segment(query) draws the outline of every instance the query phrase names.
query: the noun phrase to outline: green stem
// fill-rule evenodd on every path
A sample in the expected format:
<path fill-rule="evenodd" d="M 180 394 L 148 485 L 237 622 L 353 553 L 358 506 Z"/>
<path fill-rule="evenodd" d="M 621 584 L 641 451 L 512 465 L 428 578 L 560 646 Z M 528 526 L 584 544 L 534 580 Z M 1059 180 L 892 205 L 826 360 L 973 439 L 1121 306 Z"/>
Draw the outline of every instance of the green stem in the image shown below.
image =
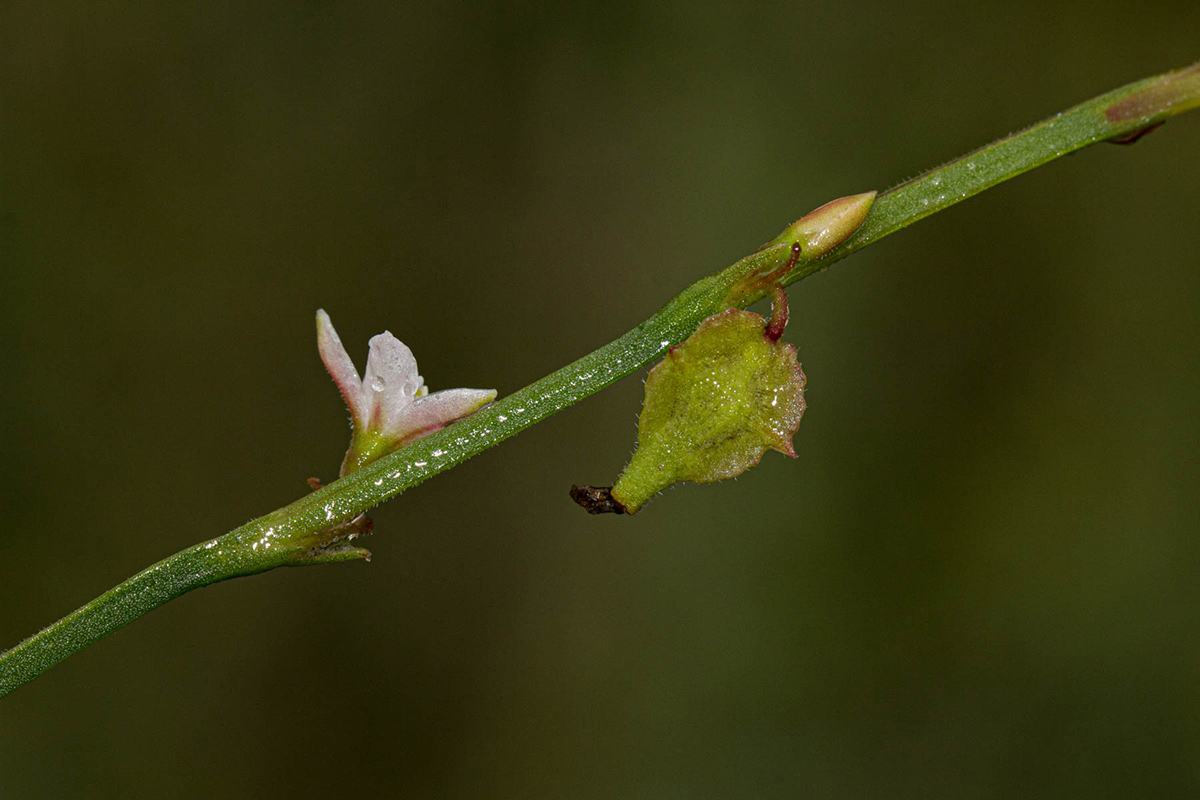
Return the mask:
<path fill-rule="evenodd" d="M 703 319 L 725 308 L 730 290 L 742 278 L 783 266 L 791 249 L 787 241 L 766 247 L 722 272 L 698 281 L 637 327 L 615 341 L 436 434 L 404 448 L 288 505 L 222 536 L 181 551 L 143 571 L 0 656 L 0 696 L 7 694 L 81 649 L 183 593 L 226 579 L 258 573 L 280 566 L 300 566 L 369 557 L 368 552 L 347 542 L 370 527 L 360 516 L 370 508 L 504 440 L 651 363 L 691 333 Z M 1173 115 L 1200 106 L 1200 63 L 1186 69 L 1156 76 L 1105 94 L 891 189 L 878 197 L 859 231 L 822 258 L 800 261 L 782 280 L 791 284 L 914 222 L 1035 167 L 1096 142 L 1130 136 Z"/>
<path fill-rule="evenodd" d="M 1177 114 L 1200 107 L 1200 61 L 1190 67 L 1138 81 L 1080 104 L 892 188 L 878 196 L 866 220 L 856 234 L 819 262 L 801 265 L 784 280 L 787 284 L 801 279 L 902 228 L 1023 173 L 1098 142 L 1117 140 L 1150 130 Z"/>

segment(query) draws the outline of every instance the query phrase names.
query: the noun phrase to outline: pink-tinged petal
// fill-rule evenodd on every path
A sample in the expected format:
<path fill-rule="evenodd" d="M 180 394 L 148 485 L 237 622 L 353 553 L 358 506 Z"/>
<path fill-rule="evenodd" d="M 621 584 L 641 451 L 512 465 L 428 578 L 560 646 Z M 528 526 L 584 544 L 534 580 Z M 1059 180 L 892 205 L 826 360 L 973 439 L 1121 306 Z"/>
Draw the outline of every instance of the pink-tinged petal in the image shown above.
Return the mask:
<path fill-rule="evenodd" d="M 403 431 L 398 430 L 393 433 L 405 444 L 418 440 L 439 430 L 447 425 L 476 411 L 494 400 L 498 393 L 494 390 L 486 390 L 459 388 L 439 391 L 416 399 L 402 421 Z"/>
<path fill-rule="evenodd" d="M 413 352 L 391 333 L 386 331 L 371 338 L 367 363 L 362 382 L 370 413 L 370 427 L 382 432 L 391 431 L 408 412 L 423 384 Z"/>
<path fill-rule="evenodd" d="M 345 401 L 356 427 L 366 424 L 367 402 L 359 376 L 351 358 L 346 351 L 328 315 L 323 309 L 319 309 L 316 316 L 319 352 L 324 365 L 333 379 Z"/>
<path fill-rule="evenodd" d="M 404 445 L 422 438 L 471 413 L 494 400 L 497 393 L 493 390 L 456 389 L 430 394 L 418 372 L 417 363 L 410 349 L 388 331 L 371 339 L 367 363 L 361 380 L 324 311 L 318 314 L 318 336 L 322 357 L 351 408 L 354 419 L 354 430 L 350 445 L 342 464 L 341 475 L 347 475 Z"/>

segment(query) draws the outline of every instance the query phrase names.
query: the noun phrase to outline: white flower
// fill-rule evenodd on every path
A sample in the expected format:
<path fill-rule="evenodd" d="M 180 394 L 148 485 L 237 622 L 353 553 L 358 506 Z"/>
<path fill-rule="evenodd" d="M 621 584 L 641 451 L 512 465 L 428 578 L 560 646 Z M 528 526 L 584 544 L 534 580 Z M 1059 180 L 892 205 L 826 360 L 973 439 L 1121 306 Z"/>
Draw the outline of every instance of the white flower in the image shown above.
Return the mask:
<path fill-rule="evenodd" d="M 396 449 L 425 437 L 490 403 L 497 395 L 496 390 L 450 389 L 430 394 L 418 372 L 417 364 L 411 350 L 388 331 L 371 338 L 365 372 L 361 379 L 324 309 L 317 311 L 318 346 L 321 357 L 350 410 L 353 426 L 352 442 L 341 467 L 341 475 L 346 475 Z"/>

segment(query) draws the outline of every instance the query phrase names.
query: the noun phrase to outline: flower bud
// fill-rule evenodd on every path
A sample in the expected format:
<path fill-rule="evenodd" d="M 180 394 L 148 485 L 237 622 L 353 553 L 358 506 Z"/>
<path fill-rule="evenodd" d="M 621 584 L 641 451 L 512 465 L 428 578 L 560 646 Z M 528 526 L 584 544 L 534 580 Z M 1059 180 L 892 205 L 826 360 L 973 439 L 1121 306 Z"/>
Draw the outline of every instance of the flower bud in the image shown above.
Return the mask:
<path fill-rule="evenodd" d="M 801 243 L 804 257 L 808 260 L 814 260 L 823 256 L 848 239 L 861 227 L 878 193 L 874 191 L 834 199 L 819 207 L 787 227 L 771 244 L 797 241 Z"/>
<path fill-rule="evenodd" d="M 877 192 L 873 191 L 844 197 L 828 202 L 790 225 L 776 237 L 726 271 L 733 276 L 731 287 L 725 299 L 726 304 L 733 307 L 744 307 L 769 294 L 772 286 L 779 283 L 797 267 L 820 259 L 851 237 L 862 226 L 877 196 Z"/>

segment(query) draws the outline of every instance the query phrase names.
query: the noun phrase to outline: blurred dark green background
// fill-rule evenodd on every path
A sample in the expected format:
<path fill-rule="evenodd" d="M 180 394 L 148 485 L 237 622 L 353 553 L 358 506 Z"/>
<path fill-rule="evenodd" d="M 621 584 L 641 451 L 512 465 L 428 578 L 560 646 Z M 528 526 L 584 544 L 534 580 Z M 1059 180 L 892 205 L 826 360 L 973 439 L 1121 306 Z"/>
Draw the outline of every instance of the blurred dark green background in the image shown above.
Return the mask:
<path fill-rule="evenodd" d="M 566 497 L 571 482 L 609 483 L 632 450 L 641 384 L 634 377 L 378 510 L 373 563 L 277 572 L 215 586 L 174 601 L 0 702 L 0 796 L 5 798 L 254 797 L 1185 797 L 1200 793 L 1200 377 L 1200 114 L 1191 114 L 1130 148 L 1096 147 L 983 194 L 793 288 L 793 327 L 810 385 L 794 463 L 773 453 L 737 482 L 674 489 L 635 518 L 589 518 Z M 315 353 L 313 312 L 326 307 L 361 366 L 368 336 L 388 328 L 413 347 L 432 389 L 463 385 L 512 391 L 629 329 L 691 281 L 740 257 L 804 212 L 835 196 L 889 185 L 1102 91 L 1200 58 L 1200 4 L 969 3 L 934 0 L 904 4 L 576 5 L 545 12 L 485 3 L 395 4 L 247 3 L 7 4 L 0 10 L 3 354 L 0 646 L 12 644 L 157 559 L 293 500 L 310 474 L 332 479 L 348 439 L 345 412 Z"/>

